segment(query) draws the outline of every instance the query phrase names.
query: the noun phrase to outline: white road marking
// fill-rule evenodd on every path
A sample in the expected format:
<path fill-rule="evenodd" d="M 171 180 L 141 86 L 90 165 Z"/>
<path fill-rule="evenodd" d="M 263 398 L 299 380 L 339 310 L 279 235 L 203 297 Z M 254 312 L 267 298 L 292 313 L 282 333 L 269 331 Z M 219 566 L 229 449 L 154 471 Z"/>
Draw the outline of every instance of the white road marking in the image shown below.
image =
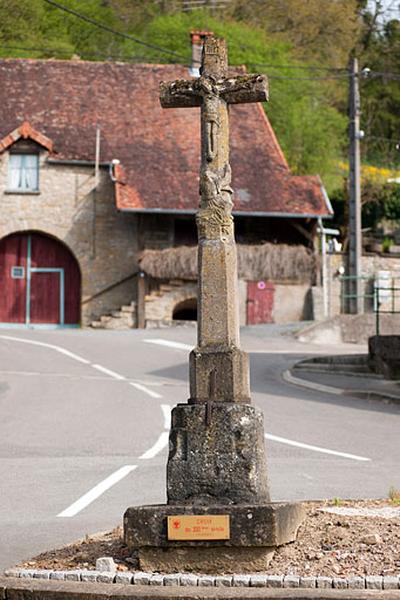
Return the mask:
<path fill-rule="evenodd" d="M 120 380 L 125 380 L 127 379 L 123 376 L 117 373 L 116 372 L 106 368 L 101 365 L 97 364 L 92 364 L 91 366 L 99 371 L 100 371 L 106 374 L 115 379 Z"/>
<path fill-rule="evenodd" d="M 138 467 L 135 465 L 125 465 L 113 473 L 108 477 L 99 483 L 62 512 L 57 515 L 57 517 L 73 517 L 102 495 L 106 491 Z"/>
<path fill-rule="evenodd" d="M 55 345 L 47 343 L 16 337 L 4 335 L 0 335 L 0 339 L 4 339 L 34 345 L 45 347 L 52 349 L 75 360 L 84 364 L 90 364 L 90 361 L 62 347 Z"/>
<path fill-rule="evenodd" d="M 313 382 L 297 377 L 292 374 L 290 370 L 287 370 L 282 373 L 282 379 L 288 383 L 316 391 L 324 393 L 339 395 L 343 395 L 345 391 L 344 389 L 317 383 Z M 351 395 L 351 392 L 348 394 Z"/>
<path fill-rule="evenodd" d="M 163 431 L 156 442 L 152 447 L 138 458 L 146 460 L 154 458 L 158 454 L 168 445 L 169 435 L 169 431 Z"/>
<path fill-rule="evenodd" d="M 170 405 L 162 404 L 161 407 L 164 417 L 164 425 L 165 429 L 169 431 L 169 430 L 171 426 L 171 407 Z"/>
<path fill-rule="evenodd" d="M 163 413 L 164 419 L 164 425 L 165 431 L 162 432 L 156 442 L 152 447 L 139 457 L 141 459 L 145 459 L 145 460 L 154 458 L 158 454 L 168 445 L 169 437 L 169 431 L 171 424 L 171 412 L 172 406 L 165 404 L 161 404 L 161 409 Z"/>
<path fill-rule="evenodd" d="M 154 391 L 139 383 L 131 382 L 130 381 L 130 385 L 143 392 L 149 395 L 150 397 L 159 399 L 163 396 Z"/>
<path fill-rule="evenodd" d="M 178 342 L 156 338 L 152 339 L 144 339 L 143 341 L 147 343 L 150 343 L 173 348 L 184 350 L 189 350 L 189 351 L 193 349 L 193 346 L 191 345 L 186 344 Z"/>
<path fill-rule="evenodd" d="M 265 438 L 269 440 L 288 445 L 302 448 L 322 453 L 338 456 L 355 460 L 360 461 L 371 461 L 371 459 L 369 458 L 347 453 L 345 453 L 329 449 L 307 444 L 266 433 Z"/>

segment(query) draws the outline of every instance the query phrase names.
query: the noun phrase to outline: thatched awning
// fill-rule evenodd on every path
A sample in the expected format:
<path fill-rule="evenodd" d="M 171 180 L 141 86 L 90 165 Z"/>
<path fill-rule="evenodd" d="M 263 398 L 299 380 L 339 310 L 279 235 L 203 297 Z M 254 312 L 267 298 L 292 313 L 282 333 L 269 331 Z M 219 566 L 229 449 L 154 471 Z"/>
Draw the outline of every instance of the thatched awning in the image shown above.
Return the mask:
<path fill-rule="evenodd" d="M 238 256 L 238 270 L 239 278 L 250 281 L 261 279 L 267 279 L 273 281 L 283 281 L 310 282 L 313 278 L 315 267 L 315 256 L 310 250 L 300 245 L 291 245 L 266 243 L 261 245 L 245 245 L 241 244 L 237 246 Z M 139 261 L 140 268 L 150 276 L 159 279 L 174 279 L 197 280 L 197 247 L 182 246 L 175 248 L 169 248 L 162 250 L 145 250 L 142 254 Z"/>

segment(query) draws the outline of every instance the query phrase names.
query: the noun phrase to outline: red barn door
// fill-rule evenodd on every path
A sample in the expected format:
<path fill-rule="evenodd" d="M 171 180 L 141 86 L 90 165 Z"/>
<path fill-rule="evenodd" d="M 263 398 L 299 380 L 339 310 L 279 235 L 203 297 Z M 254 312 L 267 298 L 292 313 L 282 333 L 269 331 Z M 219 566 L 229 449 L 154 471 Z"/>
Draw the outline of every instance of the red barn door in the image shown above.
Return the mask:
<path fill-rule="evenodd" d="M 0 241 L 0 323 L 37 324 L 72 325 L 80 324 L 80 271 L 76 260 L 65 244 L 38 232 L 13 234 Z"/>
<path fill-rule="evenodd" d="M 272 282 L 264 281 L 247 282 L 247 324 L 273 323 L 274 292 L 274 285 Z"/>

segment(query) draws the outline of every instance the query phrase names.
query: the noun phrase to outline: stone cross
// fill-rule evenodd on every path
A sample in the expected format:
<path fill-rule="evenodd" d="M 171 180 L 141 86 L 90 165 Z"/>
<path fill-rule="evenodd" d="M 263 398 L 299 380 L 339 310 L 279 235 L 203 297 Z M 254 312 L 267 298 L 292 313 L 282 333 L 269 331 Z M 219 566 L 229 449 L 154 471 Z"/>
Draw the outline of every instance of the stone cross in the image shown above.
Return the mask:
<path fill-rule="evenodd" d="M 239 349 L 236 249 L 233 232 L 231 175 L 229 158 L 228 104 L 267 100 L 266 79 L 261 76 L 245 75 L 231 78 L 227 76 L 227 55 L 224 41 L 208 37 L 203 52 L 201 75 L 198 79 L 161 84 L 161 103 L 165 108 L 201 106 L 201 137 L 200 208 L 197 215 L 199 238 L 199 309 L 198 344 L 190 355 L 190 402 L 176 405 L 172 412 L 167 469 L 167 504 L 133 507 L 128 508 L 124 516 L 124 541 L 139 559 L 139 568 L 146 571 L 197 571 L 211 573 L 252 572 L 266 569 L 276 547 L 295 539 L 297 529 L 303 518 L 303 508 L 293 503 L 270 503 L 265 453 L 263 412 L 250 403 L 249 376 L 247 355 Z M 170 526 L 181 528 L 183 537 L 176 538 L 170 530 Z M 216 519 L 222 516 L 228 527 L 216 529 Z M 204 522 L 215 533 L 208 538 L 202 530 Z M 193 525 L 183 525 L 182 519 L 187 517 Z"/>
<path fill-rule="evenodd" d="M 160 83 L 160 100 L 163 108 L 201 107 L 201 132 L 200 207 L 196 217 L 199 243 L 198 343 L 190 358 L 190 403 L 219 402 L 250 402 L 250 395 L 247 357 L 239 348 L 239 323 L 236 250 L 233 225 L 232 208 L 231 168 L 229 162 L 229 130 L 228 105 L 233 104 L 263 101 L 268 99 L 266 76 L 245 74 L 234 77 L 228 76 L 227 50 L 224 39 L 207 37 L 204 44 L 200 77 L 196 79 L 175 81 L 171 83 Z"/>

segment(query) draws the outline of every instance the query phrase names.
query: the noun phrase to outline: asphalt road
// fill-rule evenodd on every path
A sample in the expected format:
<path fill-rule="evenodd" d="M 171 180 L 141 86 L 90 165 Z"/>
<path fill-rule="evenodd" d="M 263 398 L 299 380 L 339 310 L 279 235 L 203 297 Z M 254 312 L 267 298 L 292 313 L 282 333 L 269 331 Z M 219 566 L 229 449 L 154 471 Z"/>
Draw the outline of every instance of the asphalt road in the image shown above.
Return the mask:
<path fill-rule="evenodd" d="M 164 502 L 169 410 L 176 402 L 186 402 L 188 395 L 188 352 L 195 342 L 195 328 L 183 328 L 116 332 L 83 330 L 45 331 L 0 330 L 0 479 L 1 485 L 0 518 L 0 570 L 41 551 L 59 546 L 94 532 L 107 530 L 120 523 L 125 509 L 130 505 Z M 282 381 L 281 374 L 296 361 L 314 353 L 360 352 L 360 346 L 309 346 L 295 341 L 283 330 L 270 325 L 243 329 L 241 346 L 250 353 L 253 401 L 264 410 L 271 494 L 273 500 L 373 497 L 386 497 L 391 486 L 400 487 L 400 407 L 379 402 L 334 396 L 296 387 Z"/>

